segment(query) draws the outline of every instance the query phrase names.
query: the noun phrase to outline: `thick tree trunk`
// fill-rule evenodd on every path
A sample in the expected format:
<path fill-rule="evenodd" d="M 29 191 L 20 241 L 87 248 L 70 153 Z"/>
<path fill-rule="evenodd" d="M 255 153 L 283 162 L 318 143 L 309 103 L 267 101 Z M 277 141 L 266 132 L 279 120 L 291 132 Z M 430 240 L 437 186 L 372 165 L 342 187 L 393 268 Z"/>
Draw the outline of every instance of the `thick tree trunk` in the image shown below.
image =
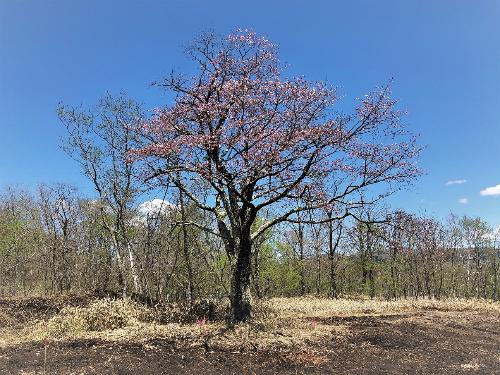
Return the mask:
<path fill-rule="evenodd" d="M 232 323 L 237 323 L 247 321 L 251 316 L 251 303 L 252 301 L 250 289 L 251 269 L 251 246 L 250 235 L 240 237 L 239 246 L 237 250 L 237 259 L 233 274 L 231 289 L 231 299 Z"/>

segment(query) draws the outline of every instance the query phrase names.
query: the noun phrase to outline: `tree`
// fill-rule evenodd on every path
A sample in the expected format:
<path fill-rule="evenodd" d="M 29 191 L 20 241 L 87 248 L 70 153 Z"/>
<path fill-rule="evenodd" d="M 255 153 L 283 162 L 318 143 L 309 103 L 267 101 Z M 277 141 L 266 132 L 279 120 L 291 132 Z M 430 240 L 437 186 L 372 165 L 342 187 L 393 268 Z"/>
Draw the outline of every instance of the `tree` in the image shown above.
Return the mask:
<path fill-rule="evenodd" d="M 487 223 L 480 218 L 472 218 L 467 216 L 463 216 L 460 223 L 463 238 L 467 247 L 467 282 L 470 278 L 471 268 L 470 261 L 473 260 L 475 266 L 474 275 L 474 281 L 475 293 L 477 298 L 482 297 L 486 298 L 486 287 L 487 279 L 484 271 L 485 251 L 491 241 L 491 234 L 492 230 Z"/>
<path fill-rule="evenodd" d="M 173 73 L 159 84 L 176 94 L 175 104 L 159 109 L 152 119 L 138 128 L 146 143 L 132 153 L 137 160 L 144 160 L 151 178 L 163 179 L 173 184 L 201 209 L 214 215 L 218 230 L 208 227 L 204 229 L 215 233 L 223 239 L 227 253 L 234 261 L 231 292 L 232 322 L 246 321 L 251 315 L 250 286 L 252 243 L 270 228 L 285 221 L 298 222 L 300 213 L 305 211 L 332 212 L 331 217 L 319 217 L 315 222 L 336 221 L 353 214 L 351 209 L 379 200 L 420 174 L 414 163 L 419 151 L 415 139 L 406 133 L 400 121 L 402 113 L 395 108 L 397 101 L 391 100 L 388 87 L 362 98 L 353 115 L 334 115 L 332 107 L 338 98 L 335 90 L 322 83 L 310 82 L 303 78 L 283 78 L 276 45 L 252 32 L 239 31 L 224 38 L 211 34 L 202 35 L 188 48 L 189 55 L 199 69 L 196 77 L 188 78 Z M 252 233 L 251 228 L 258 214 L 267 211 L 270 218 Z M 368 188 L 375 185 L 384 185 L 370 192 Z"/>
<path fill-rule="evenodd" d="M 43 185 L 39 186 L 38 192 L 41 220 L 43 224 L 43 229 L 47 236 L 46 243 L 47 252 L 46 263 L 50 269 L 50 289 L 52 293 L 59 292 L 69 292 L 74 281 L 74 275 L 76 262 L 72 261 L 77 252 L 79 240 L 77 235 L 78 229 L 78 222 L 81 216 L 79 202 L 74 188 L 62 184 L 58 184 L 54 186 L 47 186 Z"/>
<path fill-rule="evenodd" d="M 127 157 L 130 150 L 137 146 L 137 137 L 133 129 L 134 125 L 143 118 L 140 105 L 122 95 L 115 98 L 108 94 L 103 97 L 94 111 L 87 111 L 77 108 L 60 105 L 58 109 L 59 119 L 67 130 L 67 137 L 63 149 L 80 164 L 86 177 L 90 179 L 99 196 L 101 217 L 101 223 L 111 238 L 113 246 L 110 250 L 117 260 L 119 272 L 119 281 L 124 295 L 128 294 L 128 287 L 126 263 L 127 258 L 135 294 L 142 294 L 142 288 L 129 234 L 134 205 L 137 198 L 142 188 L 139 183 L 137 167 L 127 161 Z"/>
<path fill-rule="evenodd" d="M 34 203 L 30 196 L 25 193 L 9 187 L 4 193 L 0 194 L 0 294 L 8 293 L 14 294 L 19 290 L 26 294 L 30 289 L 33 270 L 33 265 L 38 266 L 39 259 L 32 259 L 35 257 L 30 256 L 40 241 L 41 237 L 39 230 L 38 232 L 30 219 L 33 212 Z"/>

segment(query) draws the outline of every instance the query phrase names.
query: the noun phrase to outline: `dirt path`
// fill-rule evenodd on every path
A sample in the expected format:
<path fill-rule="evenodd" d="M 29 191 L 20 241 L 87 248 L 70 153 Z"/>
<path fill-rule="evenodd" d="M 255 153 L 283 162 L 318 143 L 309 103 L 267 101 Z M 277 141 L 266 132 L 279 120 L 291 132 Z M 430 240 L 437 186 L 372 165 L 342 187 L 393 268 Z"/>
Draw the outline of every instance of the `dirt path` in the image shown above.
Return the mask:
<path fill-rule="evenodd" d="M 79 341 L 51 344 L 47 352 L 47 374 L 187 374 L 191 375 L 232 374 L 244 375 L 259 374 L 500 374 L 500 322 L 497 315 L 488 313 L 427 311 L 410 314 L 377 316 L 347 317 L 333 317 L 321 322 L 325 324 L 344 325 L 348 328 L 345 336 L 332 338 L 320 344 L 312 344 L 305 350 L 282 352 L 225 352 L 203 347 L 179 348 L 179 343 L 158 340 L 134 344 L 112 344 L 101 341 Z M 18 347 L 0 349 L 0 374 L 40 374 L 43 370 L 43 346 L 31 344 Z"/>

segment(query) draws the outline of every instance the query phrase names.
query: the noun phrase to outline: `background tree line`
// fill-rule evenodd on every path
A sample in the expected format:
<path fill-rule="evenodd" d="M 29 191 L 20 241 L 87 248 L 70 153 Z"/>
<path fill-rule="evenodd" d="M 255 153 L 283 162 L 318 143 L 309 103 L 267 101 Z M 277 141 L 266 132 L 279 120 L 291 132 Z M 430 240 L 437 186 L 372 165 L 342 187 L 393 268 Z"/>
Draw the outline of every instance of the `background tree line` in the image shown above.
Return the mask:
<path fill-rule="evenodd" d="M 51 294 L 91 292 L 101 295 L 128 295 L 154 302 L 169 302 L 206 297 L 219 298 L 228 296 L 231 282 L 231 264 L 221 239 L 194 226 L 181 224 L 189 221 L 209 223 L 209 218 L 192 204 L 183 204 L 181 195 L 175 202 L 167 203 L 159 199 L 145 205 L 136 205 L 123 214 L 126 230 L 118 236 L 110 235 L 110 228 L 116 227 L 117 217 L 105 201 L 81 197 L 76 189 L 60 184 L 39 186 L 36 193 L 31 194 L 18 189 L 8 188 L 1 193 L 0 204 L 0 290 L 3 295 L 32 294 Z M 387 299 L 428 297 L 433 298 L 455 297 L 499 299 L 500 233 L 479 218 L 451 216 L 444 222 L 399 211 L 384 215 L 384 220 L 369 224 L 351 221 L 334 224 L 283 224 L 269 231 L 262 240 L 254 245 L 251 285 L 253 295 L 259 298 L 313 294 L 333 297 L 356 296 L 382 297 Z"/>

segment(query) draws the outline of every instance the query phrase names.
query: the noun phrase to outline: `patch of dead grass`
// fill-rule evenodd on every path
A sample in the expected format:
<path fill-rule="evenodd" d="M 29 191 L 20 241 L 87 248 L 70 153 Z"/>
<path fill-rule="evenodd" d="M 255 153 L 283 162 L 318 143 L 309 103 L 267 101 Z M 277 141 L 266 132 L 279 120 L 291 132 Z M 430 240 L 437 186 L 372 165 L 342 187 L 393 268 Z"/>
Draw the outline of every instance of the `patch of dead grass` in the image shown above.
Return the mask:
<path fill-rule="evenodd" d="M 180 347 L 201 346 L 208 350 L 254 351 L 299 349 L 300 353 L 307 353 L 300 357 L 294 357 L 296 361 L 312 362 L 321 360 L 307 351 L 312 345 L 328 340 L 342 340 L 349 336 L 349 326 L 329 318 L 355 316 L 401 314 L 428 310 L 451 311 L 485 311 L 496 315 L 500 315 L 500 303 L 480 300 L 462 300 L 458 299 L 442 300 L 405 300 L 395 301 L 338 299 L 334 300 L 311 297 L 299 298 L 275 298 L 265 301 L 261 301 L 256 304 L 254 318 L 249 322 L 228 328 L 221 318 L 222 314 L 227 308 L 227 301 L 217 306 L 211 306 L 209 310 L 217 316 L 217 320 L 209 320 L 205 323 L 196 323 L 194 316 L 207 312 L 204 307 L 188 313 L 180 306 L 167 306 L 152 308 L 127 300 L 114 300 L 108 299 L 96 300 L 85 306 L 66 306 L 49 318 L 37 319 L 27 323 L 23 329 L 17 330 L 0 327 L 0 346 L 9 346 L 27 342 L 60 341 L 86 339 L 94 339 L 112 342 L 141 342 L 145 345 L 155 339 L 165 339 Z"/>
<path fill-rule="evenodd" d="M 281 298 L 273 298 L 267 302 L 268 306 L 273 310 L 279 312 L 280 318 L 285 319 L 310 318 L 326 318 L 334 316 L 373 315 L 380 315 L 409 312 L 421 310 L 460 311 L 485 311 L 500 314 L 500 303 L 487 300 L 461 299 L 446 299 L 442 300 L 430 299 L 407 299 L 394 301 L 390 301 L 374 299 L 355 300 L 351 299 L 336 299 L 338 300 L 312 297 Z"/>
<path fill-rule="evenodd" d="M 35 322 L 34 326 L 30 328 L 30 334 L 34 340 L 41 340 L 47 338 L 55 339 L 79 337 L 81 334 L 89 332 L 100 332 L 119 329 L 133 324 L 137 321 L 139 316 L 147 311 L 145 307 L 129 300 L 116 300 L 104 299 L 95 301 L 89 307 L 65 307 L 59 313 L 47 320 L 42 320 Z"/>

